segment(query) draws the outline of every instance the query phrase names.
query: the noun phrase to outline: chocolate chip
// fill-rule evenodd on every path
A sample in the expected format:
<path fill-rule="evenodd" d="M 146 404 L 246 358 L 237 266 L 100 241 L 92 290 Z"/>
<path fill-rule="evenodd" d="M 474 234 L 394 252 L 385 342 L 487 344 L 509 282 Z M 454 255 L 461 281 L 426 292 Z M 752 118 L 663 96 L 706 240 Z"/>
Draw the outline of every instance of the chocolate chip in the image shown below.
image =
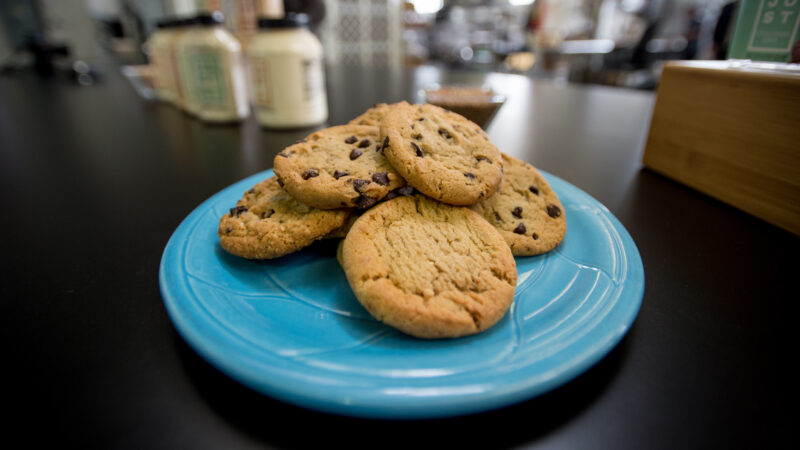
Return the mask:
<path fill-rule="evenodd" d="M 282 179 L 278 177 L 277 179 L 277 183 L 278 183 L 280 187 L 284 187 L 284 183 Z"/>
<path fill-rule="evenodd" d="M 320 174 L 318 169 L 312 169 L 314 168 L 306 170 L 302 175 L 301 175 L 304 180 L 308 180 L 310 178 L 316 177 Z"/>
<path fill-rule="evenodd" d="M 499 214 L 495 211 L 494 214 L 495 220 L 499 222 L 502 222 L 502 220 Z"/>
<path fill-rule="evenodd" d="M 232 228 L 228 227 L 226 227 L 225 233 L 228 234 L 230 234 L 232 230 Z"/>
<path fill-rule="evenodd" d="M 263 214 L 262 213 L 262 218 L 268 218 L 272 216 L 275 212 L 275 210 L 274 209 L 270 209 L 269 211 Z"/>
<path fill-rule="evenodd" d="M 522 208 L 518 206 L 519 207 L 515 207 L 512 211 L 512 215 L 513 215 L 518 218 L 521 218 L 522 216 Z"/>
<path fill-rule="evenodd" d="M 357 137 L 355 136 L 351 136 L 347 138 L 346 138 L 344 142 L 348 144 L 352 144 L 358 141 Z"/>
<path fill-rule="evenodd" d="M 464 176 L 471 179 L 475 179 L 476 177 L 476 175 L 472 173 L 468 172 L 466 172 L 465 171 Z"/>
<path fill-rule="evenodd" d="M 358 145 L 359 148 L 365 148 L 369 146 L 370 145 L 370 141 L 368 139 L 364 139 L 360 141 Z"/>
<path fill-rule="evenodd" d="M 376 144 L 376 149 L 375 147 L 376 152 L 380 151 L 381 150 L 381 146 L 380 144 Z"/>
<path fill-rule="evenodd" d="M 555 205 L 548 205 L 546 209 L 547 209 L 547 214 L 552 218 L 556 218 L 560 216 L 561 216 L 561 211 L 559 207 Z"/>
<path fill-rule="evenodd" d="M 239 205 L 229 210 L 231 218 L 235 215 L 237 217 L 238 217 L 244 212 L 245 212 L 249 211 L 248 210 L 247 206 Z"/>
<path fill-rule="evenodd" d="M 277 156 L 288 158 L 288 155 L 281 152 L 282 153 L 278 153 Z"/>
<path fill-rule="evenodd" d="M 422 140 L 423 136 L 421 134 L 417 133 L 417 134 L 412 135 L 412 138 L 419 141 L 420 140 Z"/>
<path fill-rule="evenodd" d="M 370 207 L 374 205 L 377 201 L 375 198 L 362 194 L 353 200 L 354 205 L 361 209 L 365 209 Z"/>
<path fill-rule="evenodd" d="M 425 120 L 425 118 L 423 117 L 421 117 L 417 119 L 419 122 L 420 120 L 420 122 Z"/>
<path fill-rule="evenodd" d="M 348 173 L 348 172 L 343 171 L 335 170 L 333 174 L 334 179 L 338 179 L 344 176 L 350 175 Z"/>
<path fill-rule="evenodd" d="M 534 186 L 530 186 L 529 189 L 533 194 L 538 195 L 539 193 L 539 192 L 538 188 Z"/>
<path fill-rule="evenodd" d="M 514 233 L 519 234 L 525 234 L 526 232 L 526 228 L 524 224 L 525 223 L 520 223 L 513 231 Z"/>
<path fill-rule="evenodd" d="M 490 164 L 492 163 L 490 159 L 484 156 L 477 156 L 476 159 L 478 162 L 482 161 L 486 161 Z"/>
<path fill-rule="evenodd" d="M 412 130 L 415 129 L 415 125 L 412 123 L 410 126 L 410 127 Z"/>
<path fill-rule="evenodd" d="M 354 189 L 359 192 L 361 192 L 361 189 L 365 186 L 371 182 L 369 180 L 359 179 L 354 179 L 353 182 Z"/>
<path fill-rule="evenodd" d="M 447 130 L 443 128 L 439 128 L 438 131 L 438 133 L 442 136 L 447 139 L 451 139 L 452 137 L 448 130 Z"/>
<path fill-rule="evenodd" d="M 383 186 L 387 186 L 389 183 L 388 175 L 387 172 L 380 172 L 372 175 L 372 180 L 378 184 Z"/>
<path fill-rule="evenodd" d="M 532 237 L 534 240 L 538 240 L 539 237 L 537 233 L 534 232 L 532 235 Z"/>
<path fill-rule="evenodd" d="M 351 159 L 349 160 L 354 160 L 358 158 L 358 157 L 362 155 L 362 151 L 357 149 L 353 149 L 350 153 L 349 158 Z"/>
<path fill-rule="evenodd" d="M 398 188 L 393 191 L 400 195 L 405 196 L 406 196 L 410 195 L 414 193 L 414 189 L 413 186 L 407 184 L 405 186 Z"/>
<path fill-rule="evenodd" d="M 387 135 L 384 140 L 381 147 L 381 150 L 383 150 L 387 147 L 389 146 L 389 138 Z"/>
<path fill-rule="evenodd" d="M 248 194 L 254 194 L 256 193 L 256 189 L 254 188 L 252 188 L 247 191 Z"/>
<path fill-rule="evenodd" d="M 416 155 L 416 156 L 421 157 L 423 156 L 423 153 L 421 149 L 415 142 L 411 142 L 411 146 L 414 148 Z"/>

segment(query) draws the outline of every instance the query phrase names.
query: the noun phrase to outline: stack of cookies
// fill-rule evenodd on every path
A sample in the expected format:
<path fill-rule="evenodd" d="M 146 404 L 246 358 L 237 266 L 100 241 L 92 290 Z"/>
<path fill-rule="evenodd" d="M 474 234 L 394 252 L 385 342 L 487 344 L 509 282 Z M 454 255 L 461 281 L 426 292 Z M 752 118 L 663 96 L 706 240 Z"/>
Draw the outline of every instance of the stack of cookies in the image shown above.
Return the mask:
<path fill-rule="evenodd" d="M 342 238 L 337 256 L 356 298 L 373 317 L 405 333 L 422 338 L 458 337 L 478 333 L 496 324 L 512 304 L 517 276 L 514 257 L 542 254 L 555 248 L 565 236 L 566 222 L 562 204 L 540 173 L 533 166 L 499 152 L 480 127 L 459 115 L 430 104 L 378 104 L 345 125 L 320 130 L 277 154 L 274 163 L 275 176 L 256 185 L 220 221 L 218 232 L 222 247 L 232 254 L 251 259 L 277 258 L 326 238 Z"/>

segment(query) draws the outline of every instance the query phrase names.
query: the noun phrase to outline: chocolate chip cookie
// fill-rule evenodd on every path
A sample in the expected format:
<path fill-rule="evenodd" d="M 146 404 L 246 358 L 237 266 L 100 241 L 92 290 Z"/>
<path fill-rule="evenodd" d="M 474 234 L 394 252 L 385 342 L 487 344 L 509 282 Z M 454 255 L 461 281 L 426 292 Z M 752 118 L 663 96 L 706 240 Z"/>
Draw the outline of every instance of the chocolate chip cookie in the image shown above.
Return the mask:
<path fill-rule="evenodd" d="M 311 206 L 322 209 L 332 209 L 346 207 L 367 208 L 372 206 L 393 190 L 405 186 L 405 180 L 399 176 L 383 155 L 377 127 L 373 126 L 343 125 L 317 131 L 300 142 L 286 148 L 274 158 L 274 171 L 285 189 L 296 199 Z"/>
<path fill-rule="evenodd" d="M 556 247 L 564 238 L 567 226 L 564 209 L 556 194 L 536 168 L 520 160 L 502 153 L 504 175 L 501 187 L 495 195 L 471 207 L 488 221 L 498 228 L 515 256 L 527 256 L 545 253 Z"/>
<path fill-rule="evenodd" d="M 471 205 L 491 196 L 499 186 L 502 176 L 502 165 L 499 152 L 482 129 L 462 116 L 430 104 L 414 105 L 403 102 L 389 106 L 380 125 L 381 145 L 389 162 L 406 181 L 422 193 L 442 202 L 454 205 Z"/>
<path fill-rule="evenodd" d="M 218 233 L 222 248 L 231 254 L 250 259 L 267 259 L 279 257 L 291 253 L 333 233 L 342 233 L 342 228 L 347 226 L 353 213 L 351 209 L 327 210 L 316 209 L 297 201 L 280 187 L 276 177 L 271 177 L 248 190 L 232 209 L 220 219 Z"/>
<path fill-rule="evenodd" d="M 349 283 L 357 299 L 373 317 L 405 333 L 422 338 L 439 338 L 465 336 L 486 330 L 499 321 L 512 303 L 517 280 L 516 265 L 509 247 L 495 228 L 469 208 L 447 205 L 418 194 L 386 201 L 368 210 L 358 218 L 343 242 L 338 256 Z"/>

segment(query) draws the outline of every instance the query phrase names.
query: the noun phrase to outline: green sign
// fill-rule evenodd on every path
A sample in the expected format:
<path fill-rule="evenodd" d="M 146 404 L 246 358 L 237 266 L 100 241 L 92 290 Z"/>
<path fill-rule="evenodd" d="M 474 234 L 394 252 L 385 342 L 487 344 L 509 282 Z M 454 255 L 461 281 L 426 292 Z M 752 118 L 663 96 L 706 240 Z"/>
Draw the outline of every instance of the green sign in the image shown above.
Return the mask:
<path fill-rule="evenodd" d="M 749 59 L 757 61 L 773 61 L 790 62 L 792 48 L 800 38 L 798 31 L 800 27 L 800 0 L 741 0 L 739 5 L 736 24 L 728 57 L 738 59 Z"/>

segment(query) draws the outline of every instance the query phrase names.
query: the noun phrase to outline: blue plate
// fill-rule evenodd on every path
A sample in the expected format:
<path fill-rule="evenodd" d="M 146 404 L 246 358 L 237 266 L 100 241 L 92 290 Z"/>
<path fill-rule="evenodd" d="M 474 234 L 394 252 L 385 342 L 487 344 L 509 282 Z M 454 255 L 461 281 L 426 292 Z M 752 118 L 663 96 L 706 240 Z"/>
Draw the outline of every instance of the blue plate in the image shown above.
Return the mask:
<path fill-rule="evenodd" d="M 565 207 L 569 230 L 558 249 L 542 256 L 517 258 L 518 284 L 513 305 L 503 319 L 485 333 L 453 340 L 422 340 L 406 336 L 372 319 L 356 300 L 335 257 L 336 242 L 322 242 L 294 254 L 268 261 L 249 261 L 229 255 L 220 247 L 217 235 L 218 221 L 252 185 L 273 175 L 271 170 L 243 179 L 211 197 L 194 210 L 174 232 L 163 253 L 160 269 L 160 288 L 170 318 L 187 343 L 215 367 L 254 390 L 289 403 L 336 414 L 388 418 L 419 418 L 452 416 L 498 408 L 542 394 L 578 376 L 606 355 L 628 331 L 640 307 L 644 286 L 643 266 L 636 246 L 622 225 L 606 208 L 583 191 L 554 176 L 543 173 Z"/>

